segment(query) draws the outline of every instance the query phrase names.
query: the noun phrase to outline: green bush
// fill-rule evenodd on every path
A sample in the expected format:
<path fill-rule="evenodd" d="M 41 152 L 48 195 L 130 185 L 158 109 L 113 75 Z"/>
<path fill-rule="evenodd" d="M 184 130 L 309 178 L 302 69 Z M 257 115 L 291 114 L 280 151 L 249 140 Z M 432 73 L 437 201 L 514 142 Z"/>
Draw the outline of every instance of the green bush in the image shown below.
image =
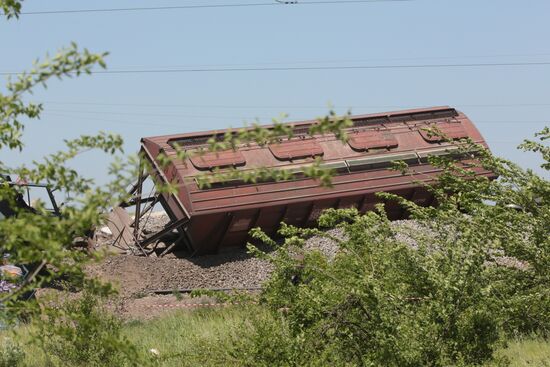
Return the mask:
<path fill-rule="evenodd" d="M 304 250 L 304 240 L 312 235 L 328 236 L 325 232 L 315 229 L 302 229 L 283 225 L 280 231 L 286 241 L 270 256 L 256 252 L 274 262 L 276 270 L 261 297 L 271 311 L 272 317 L 257 320 L 255 333 L 246 336 L 237 353 L 246 364 L 290 366 L 317 365 L 414 366 L 478 365 L 491 361 L 504 336 L 534 333 L 547 336 L 550 329 L 550 183 L 532 172 L 523 170 L 511 163 L 495 158 L 481 148 L 466 146 L 467 151 L 476 150 L 478 164 L 490 169 L 501 177 L 495 181 L 473 175 L 470 169 L 444 157 L 431 158 L 431 164 L 445 169 L 437 185 L 430 188 L 439 203 L 438 208 L 422 208 L 407 200 L 388 194 L 380 194 L 382 200 L 398 200 L 411 215 L 412 227 L 394 225 L 387 218 L 382 204 L 376 211 L 362 215 L 354 209 L 328 210 L 319 219 L 320 227 L 339 228 L 345 235 L 343 240 L 332 239 L 339 243 L 340 251 L 332 261 L 318 251 Z M 525 142 L 523 148 L 544 152 L 547 148 L 537 143 Z M 255 230 L 252 236 L 273 244 L 261 231 Z M 546 128 L 541 134 L 543 140 L 550 136 Z"/>
<path fill-rule="evenodd" d="M 44 310 L 44 317 L 39 320 L 35 320 L 34 339 L 38 342 L 50 365 L 55 366 L 142 366 L 147 362 L 140 359 L 136 347 L 122 334 L 122 322 L 103 308 L 98 297 L 89 291 L 85 291 L 78 299 L 68 301 L 60 307 L 50 307 Z"/>
<path fill-rule="evenodd" d="M 23 366 L 23 362 L 25 357 L 25 354 L 20 346 L 11 339 L 7 337 L 4 337 L 1 343 L 0 348 L 0 367 L 14 367 Z"/>

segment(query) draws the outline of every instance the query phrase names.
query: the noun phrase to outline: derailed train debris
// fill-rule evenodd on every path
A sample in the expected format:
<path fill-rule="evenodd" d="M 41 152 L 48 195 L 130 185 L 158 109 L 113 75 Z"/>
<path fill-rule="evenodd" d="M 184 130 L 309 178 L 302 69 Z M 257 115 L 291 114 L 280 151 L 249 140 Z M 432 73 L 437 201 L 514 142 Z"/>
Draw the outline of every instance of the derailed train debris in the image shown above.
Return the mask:
<path fill-rule="evenodd" d="M 112 210 L 109 226 L 116 236 L 119 244 L 135 248 L 145 255 L 151 253 L 160 239 L 169 232 L 178 231 L 178 238 L 162 254 L 179 247 L 186 247 L 195 254 L 215 253 L 220 250 L 245 244 L 251 227 L 259 227 L 269 234 L 274 234 L 281 222 L 301 226 L 313 225 L 323 209 L 356 207 L 362 212 L 372 210 L 379 201 L 374 194 L 383 191 L 397 194 L 425 206 L 432 204 L 433 197 L 418 181 L 432 183 L 441 171 L 428 163 L 427 156 L 452 154 L 455 147 L 449 142 L 428 133 L 423 129 L 434 126 L 451 139 L 468 138 L 486 147 L 485 141 L 468 117 L 453 108 L 438 107 L 387 113 L 351 116 L 354 126 L 348 129 L 349 140 L 344 144 L 331 134 L 312 136 L 307 135 L 308 127 L 316 121 L 294 122 L 295 138 L 264 146 L 253 144 L 229 151 L 196 155 L 183 161 L 176 158 L 176 147 L 192 152 L 207 147 L 207 140 L 214 136 L 222 137 L 226 130 L 222 130 L 143 138 L 141 142 L 142 155 L 152 168 L 139 176 L 137 184 L 131 189 L 132 201 Z M 214 180 L 211 187 L 200 187 L 197 180 L 206 173 L 227 167 L 248 170 L 264 167 L 296 171 L 291 180 L 251 183 L 235 180 L 223 182 Z M 324 165 L 336 171 L 331 188 L 324 187 L 317 181 L 300 175 L 300 168 L 312 164 L 316 157 L 321 157 Z M 144 236 L 141 222 L 156 203 L 160 203 L 171 220 L 162 231 Z M 142 196 L 143 181 L 149 175 L 159 183 L 175 183 L 178 189 L 176 194 L 159 193 L 149 197 Z M 405 214 L 400 206 L 392 202 L 386 202 L 386 210 L 390 219 L 401 219 Z M 393 161 L 405 161 L 416 176 L 403 175 L 391 168 Z M 493 173 L 474 166 L 476 174 L 494 178 Z M 162 168 L 160 162 L 161 153 L 172 159 L 170 163 Z M 124 207 L 136 206 L 135 218 L 131 219 Z M 463 163 L 468 164 L 468 157 L 458 157 Z"/>
<path fill-rule="evenodd" d="M 59 208 L 54 195 L 54 191 L 48 185 L 42 184 L 22 182 L 13 182 L 9 175 L 0 174 L 0 185 L 7 184 L 10 189 L 13 189 L 13 199 L 11 203 L 5 199 L 0 199 L 0 219 L 7 217 L 11 217 L 16 215 L 18 211 L 34 212 L 34 208 L 32 207 L 33 197 L 30 190 L 31 188 L 39 190 L 43 197 L 47 197 L 49 200 L 46 205 L 52 215 L 60 216 Z"/>

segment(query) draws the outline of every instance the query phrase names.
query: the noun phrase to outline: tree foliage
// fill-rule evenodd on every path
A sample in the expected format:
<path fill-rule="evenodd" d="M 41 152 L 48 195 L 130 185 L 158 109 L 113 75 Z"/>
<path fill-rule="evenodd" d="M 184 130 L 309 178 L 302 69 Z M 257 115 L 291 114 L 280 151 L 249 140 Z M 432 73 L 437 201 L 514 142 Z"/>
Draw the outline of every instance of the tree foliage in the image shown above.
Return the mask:
<path fill-rule="evenodd" d="M 23 0 L 0 0 L 0 7 L 4 13 L 7 19 L 14 18 L 12 17 L 18 18 L 21 11 L 22 4 Z"/>
<path fill-rule="evenodd" d="M 27 282 L 16 292 L 2 298 L 5 307 L 16 311 L 21 307 L 28 308 L 28 304 L 11 304 L 4 301 L 16 301 L 15 297 L 54 278 L 70 274 L 73 279 L 82 280 L 82 264 L 91 257 L 70 247 L 75 237 L 84 236 L 95 226 L 101 222 L 101 212 L 115 204 L 124 197 L 124 191 L 131 176 L 128 172 L 133 172 L 134 165 L 130 162 L 123 166 L 117 160 L 109 169 L 114 181 L 101 187 L 95 187 L 93 179 L 87 178 L 75 169 L 69 167 L 70 161 L 80 154 L 92 150 L 98 150 L 110 155 L 122 153 L 122 138 L 102 132 L 94 136 L 83 136 L 66 142 L 66 149 L 49 155 L 31 165 L 15 167 L 4 161 L 0 161 L 0 173 L 18 176 L 20 181 L 45 183 L 52 189 L 72 196 L 63 203 L 60 216 L 52 216 L 40 200 L 33 204 L 33 211 L 22 210 L 15 203 L 16 196 L 22 192 L 20 187 L 11 185 L 3 179 L 0 183 L 0 199 L 11 204 L 17 215 L 0 221 L 0 244 L 2 252 L 11 254 L 12 262 L 29 266 L 37 275 Z M 43 108 L 41 104 L 26 102 L 27 97 L 39 86 L 45 87 L 52 78 L 58 79 L 88 74 L 97 66 L 105 68 L 105 53 L 93 53 L 85 49 L 81 50 L 73 42 L 69 47 L 61 49 L 53 56 L 47 56 L 42 60 L 36 60 L 31 70 L 9 79 L 4 91 L 0 93 L 0 149 L 16 150 L 25 153 L 22 138 L 25 121 L 39 118 Z M 21 1 L 2 1 L 1 5 L 7 17 L 16 16 L 20 13 Z"/>
<path fill-rule="evenodd" d="M 112 290 L 108 284 L 101 284 L 84 273 L 85 264 L 99 256 L 72 246 L 76 237 L 86 237 L 94 227 L 103 223 L 102 213 L 126 199 L 126 190 L 137 168 L 135 158 L 123 162 L 116 157 L 122 153 L 123 140 L 118 136 L 102 132 L 65 141 L 66 148 L 31 164 L 15 167 L 0 159 L 0 173 L 16 176 L 20 182 L 37 182 L 46 184 L 53 190 L 66 194 L 66 199 L 59 211 L 59 215 L 52 215 L 41 200 L 33 203 L 31 209 L 18 205 L 18 195 L 23 195 L 23 187 L 9 182 L 0 175 L 0 200 L 8 205 L 16 214 L 0 220 L 0 251 L 9 254 L 11 263 L 27 266 L 32 274 L 19 284 L 14 292 L 0 294 L 0 307 L 5 323 L 32 316 L 35 333 L 32 341 L 41 347 L 52 365 L 142 365 L 133 347 L 120 335 L 120 322 L 100 308 L 97 298 L 110 294 Z M 51 79 L 69 78 L 91 73 L 94 67 L 105 68 L 106 53 L 93 53 L 85 49 L 81 50 L 74 42 L 69 47 L 60 49 L 54 56 L 35 61 L 31 70 L 10 78 L 0 94 L 0 149 L 26 152 L 22 138 L 26 121 L 40 118 L 43 108 L 41 104 L 27 102 L 28 97 L 38 87 L 45 87 Z M 71 161 L 79 155 L 92 150 L 100 151 L 115 159 L 109 168 L 110 183 L 96 187 L 93 179 L 85 176 L 81 171 L 70 167 Z M 81 298 L 60 306 L 59 300 L 51 303 L 37 302 L 26 297 L 33 289 L 55 280 L 62 280 L 75 289 L 86 289 Z M 22 1 L 1 0 L 0 5 L 7 18 L 19 17 Z M 21 354 L 12 348 L 3 353 L 3 362 L 21 363 Z"/>
<path fill-rule="evenodd" d="M 141 366 L 148 365 L 149 361 L 140 356 L 136 348 L 122 333 L 122 322 L 116 317 L 109 313 L 101 303 L 102 299 L 98 298 L 96 294 L 86 291 L 80 298 L 69 301 L 60 308 L 47 308 L 42 320 L 35 322 L 34 338 L 40 345 L 50 366 L 91 366 L 104 367 Z"/>
<path fill-rule="evenodd" d="M 315 365 L 420 366 L 477 365 L 492 359 L 492 353 L 505 336 L 534 333 L 548 336 L 550 326 L 550 182 L 510 162 L 494 157 L 481 147 L 463 141 L 459 146 L 467 152 L 476 151 L 476 163 L 500 175 L 497 181 L 473 175 L 472 170 L 447 157 L 432 157 L 430 163 L 444 170 L 436 185 L 427 188 L 436 196 L 439 206 L 424 208 L 398 196 L 381 193 L 380 198 L 398 201 L 409 212 L 411 221 L 399 224 L 388 221 L 382 203 L 375 212 L 360 214 L 356 209 L 326 210 L 318 220 L 322 230 L 339 228 L 344 239 L 332 238 L 341 250 L 333 260 L 318 251 L 304 250 L 305 239 L 313 235 L 331 237 L 320 229 L 303 229 L 283 225 L 280 232 L 286 239 L 270 256 L 251 247 L 252 251 L 272 261 L 277 269 L 262 295 L 264 304 L 272 310 L 272 317 L 258 320 L 256 333 L 245 335 L 238 354 L 250 365 Z M 526 141 L 521 148 L 543 153 L 544 167 L 548 167 L 547 147 L 542 144 L 549 134 L 546 128 L 539 136 L 540 142 Z M 257 239 L 277 245 L 257 228 L 253 234 Z"/>

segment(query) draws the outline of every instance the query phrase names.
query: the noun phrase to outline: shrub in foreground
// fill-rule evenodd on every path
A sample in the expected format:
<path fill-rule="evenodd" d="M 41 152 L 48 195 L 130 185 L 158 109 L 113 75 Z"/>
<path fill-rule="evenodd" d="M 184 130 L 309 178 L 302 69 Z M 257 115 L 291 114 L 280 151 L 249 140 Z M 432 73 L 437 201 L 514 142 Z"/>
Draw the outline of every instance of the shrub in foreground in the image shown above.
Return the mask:
<path fill-rule="evenodd" d="M 278 245 L 258 230 L 252 235 L 278 247 L 270 256 L 251 250 L 275 263 L 276 271 L 262 296 L 264 303 L 271 309 L 272 317 L 257 320 L 255 332 L 239 342 L 237 353 L 247 365 L 280 365 L 291 366 L 314 365 L 417 366 L 479 365 L 493 359 L 494 352 L 505 336 L 532 333 L 547 336 L 550 329 L 550 235 L 550 182 L 509 162 L 495 158 L 482 149 L 462 142 L 463 155 L 476 150 L 475 162 L 498 173 L 501 179 L 494 181 L 475 176 L 468 168 L 442 157 L 432 158 L 431 163 L 444 169 L 437 185 L 430 188 L 439 203 L 439 208 L 424 208 L 394 195 L 380 194 L 381 200 L 397 200 L 410 213 L 411 225 L 397 226 L 388 220 L 381 205 L 377 211 L 361 215 L 354 209 L 328 210 L 319 219 L 320 227 L 341 229 L 344 239 L 332 238 L 339 244 L 340 252 L 334 259 L 329 259 L 320 252 L 304 250 L 305 239 L 313 235 L 328 236 L 324 231 L 283 226 L 280 232 L 285 238 L 284 245 Z M 548 163 L 548 148 L 539 143 L 525 142 L 523 148 L 541 152 Z M 550 131 L 546 128 L 541 134 L 543 140 L 550 136 Z"/>
<path fill-rule="evenodd" d="M 33 337 L 42 350 L 49 365 L 56 366 L 142 366 L 148 364 L 139 355 L 134 345 L 122 334 L 122 322 L 103 307 L 101 298 L 86 290 L 78 299 L 68 301 L 60 307 L 49 307 L 44 310 L 44 315 L 41 319 L 34 322 Z"/>

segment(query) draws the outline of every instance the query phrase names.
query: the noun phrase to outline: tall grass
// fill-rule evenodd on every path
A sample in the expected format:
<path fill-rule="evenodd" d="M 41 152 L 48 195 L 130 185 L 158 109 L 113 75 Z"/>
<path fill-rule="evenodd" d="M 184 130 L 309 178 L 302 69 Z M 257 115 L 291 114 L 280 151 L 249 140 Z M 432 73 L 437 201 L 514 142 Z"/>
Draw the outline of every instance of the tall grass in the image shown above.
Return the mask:
<path fill-rule="evenodd" d="M 244 307 L 240 306 L 233 306 L 224 308 L 185 310 L 175 311 L 159 318 L 146 321 L 132 321 L 124 325 L 123 333 L 137 345 L 141 354 L 154 356 L 150 349 L 158 350 L 158 356 L 153 358 L 159 367 L 204 366 L 240 366 L 239 361 L 234 359 L 231 352 L 235 347 L 234 338 L 238 338 L 239 334 L 252 329 L 251 315 L 265 312 L 259 306 Z M 550 341 L 535 337 L 508 341 L 508 347 L 497 352 L 498 357 L 509 359 L 511 366 L 550 367 Z M 33 346 L 28 336 L 30 331 L 26 328 L 20 327 L 16 339 L 21 346 L 25 356 L 22 366 L 34 367 L 45 366 L 46 361 L 42 351 Z M 4 332 L 0 337 L 0 341 L 7 337 L 12 338 L 11 333 Z"/>
<path fill-rule="evenodd" d="M 126 335 L 146 353 L 153 349 L 158 351 L 158 359 L 161 366 L 202 366 L 239 365 L 238 361 L 234 360 L 228 352 L 233 348 L 232 340 L 238 333 L 253 329 L 248 317 L 253 313 L 264 312 L 257 307 L 232 306 L 224 308 L 189 310 L 176 311 L 161 318 L 144 322 L 136 321 L 129 323 L 125 329 Z"/>
<path fill-rule="evenodd" d="M 505 357 L 510 361 L 510 365 L 516 367 L 550 367 L 550 341 L 539 338 L 528 338 L 524 339 L 521 339 L 509 342 L 507 348 L 501 350 L 497 352 L 497 356 Z"/>

